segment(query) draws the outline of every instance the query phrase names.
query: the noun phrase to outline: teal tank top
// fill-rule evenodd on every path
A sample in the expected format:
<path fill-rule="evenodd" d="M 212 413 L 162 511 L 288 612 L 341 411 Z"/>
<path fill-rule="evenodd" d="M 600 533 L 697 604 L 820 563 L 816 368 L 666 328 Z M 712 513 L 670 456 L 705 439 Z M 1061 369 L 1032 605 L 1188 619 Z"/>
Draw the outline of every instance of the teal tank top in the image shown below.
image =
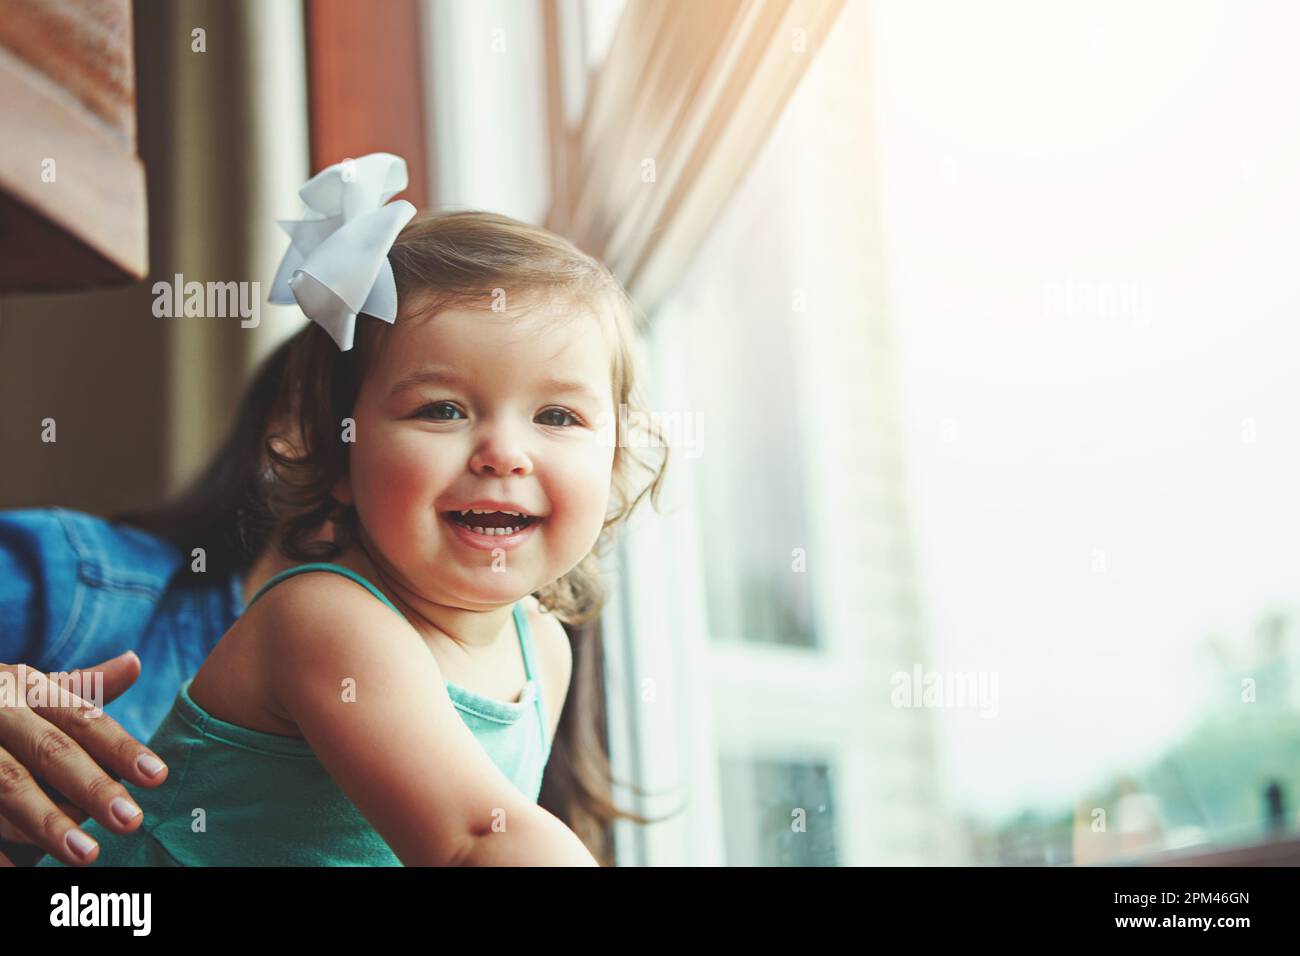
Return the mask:
<path fill-rule="evenodd" d="M 169 712 L 148 743 L 169 767 L 171 777 L 158 788 L 140 788 L 125 780 L 124 785 L 146 816 L 141 828 L 121 836 L 88 818 L 81 827 L 101 845 L 94 866 L 402 866 L 401 862 L 323 768 L 304 738 L 261 732 L 220 720 L 199 707 L 188 694 L 191 678 L 183 683 Z M 515 603 L 513 617 L 525 667 L 526 683 L 519 702 L 508 702 L 483 696 L 450 681 L 444 681 L 451 702 L 494 763 L 532 802 L 537 800 L 550 747 L 530 628 L 522 602 Z M 249 606 L 271 587 L 290 576 L 311 571 L 331 571 L 357 581 L 396 612 L 402 614 L 374 585 L 348 568 L 319 561 L 294 567 L 272 577 L 251 599 Z M 64 866 L 58 859 L 46 855 L 37 866 Z"/>

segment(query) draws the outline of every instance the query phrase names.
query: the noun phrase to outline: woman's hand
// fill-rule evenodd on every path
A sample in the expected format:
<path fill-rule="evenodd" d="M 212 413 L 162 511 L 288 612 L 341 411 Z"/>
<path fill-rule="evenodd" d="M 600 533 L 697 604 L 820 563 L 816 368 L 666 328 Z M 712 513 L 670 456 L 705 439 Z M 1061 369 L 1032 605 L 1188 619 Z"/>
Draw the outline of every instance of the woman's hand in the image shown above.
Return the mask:
<path fill-rule="evenodd" d="M 76 825 L 89 815 L 115 833 L 131 833 L 139 827 L 144 816 L 117 777 L 146 788 L 159 785 L 167 778 L 167 767 L 146 747 L 91 702 L 73 694 L 65 682 L 23 665 L 0 664 L 0 839 L 34 844 L 69 865 L 79 866 L 93 862 L 99 851 L 98 845 Z M 103 705 L 120 696 L 137 679 L 142 664 L 132 651 L 93 667 L 71 671 L 69 675 L 103 673 Z M 57 803 L 41 788 L 37 778 L 59 792 L 71 804 Z M 0 852 L 0 866 L 13 866 L 12 861 Z"/>

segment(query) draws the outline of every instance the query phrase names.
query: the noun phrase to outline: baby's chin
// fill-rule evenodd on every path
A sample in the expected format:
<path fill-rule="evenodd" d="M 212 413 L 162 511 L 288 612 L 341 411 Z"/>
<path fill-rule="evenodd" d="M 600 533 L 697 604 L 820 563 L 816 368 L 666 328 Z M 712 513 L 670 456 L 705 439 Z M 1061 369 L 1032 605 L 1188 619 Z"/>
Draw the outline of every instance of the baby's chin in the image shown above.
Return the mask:
<path fill-rule="evenodd" d="M 484 570 L 480 573 L 458 576 L 453 580 L 442 580 L 435 582 L 431 593 L 445 594 L 451 602 L 465 610 L 488 611 L 516 603 L 544 586 L 546 582 L 537 582 L 520 574 L 512 574 L 507 571 Z"/>

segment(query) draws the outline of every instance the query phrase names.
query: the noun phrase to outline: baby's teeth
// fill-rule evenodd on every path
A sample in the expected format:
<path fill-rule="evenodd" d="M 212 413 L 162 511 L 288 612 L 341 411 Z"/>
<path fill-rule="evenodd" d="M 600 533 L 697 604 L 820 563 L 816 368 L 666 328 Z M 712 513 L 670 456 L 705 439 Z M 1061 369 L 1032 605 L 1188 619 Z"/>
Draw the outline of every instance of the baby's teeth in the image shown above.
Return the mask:
<path fill-rule="evenodd" d="M 472 527 L 469 529 L 476 533 L 488 535 L 503 535 L 515 533 L 521 529 L 521 527 L 507 528 L 494 528 Z"/>

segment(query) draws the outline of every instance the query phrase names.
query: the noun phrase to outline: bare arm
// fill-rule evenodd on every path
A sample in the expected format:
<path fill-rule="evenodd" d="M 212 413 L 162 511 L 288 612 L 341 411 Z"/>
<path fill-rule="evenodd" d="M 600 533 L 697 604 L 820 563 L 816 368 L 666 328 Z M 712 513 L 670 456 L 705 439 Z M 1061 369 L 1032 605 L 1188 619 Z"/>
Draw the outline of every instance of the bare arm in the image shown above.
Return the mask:
<path fill-rule="evenodd" d="M 259 631 L 266 634 L 266 672 L 285 712 L 296 724 L 327 771 L 405 865 L 598 865 L 581 841 L 555 817 L 527 799 L 492 761 L 452 706 L 434 656 L 407 623 L 359 587 L 322 575 L 303 575 L 280 584 L 257 603 Z"/>

